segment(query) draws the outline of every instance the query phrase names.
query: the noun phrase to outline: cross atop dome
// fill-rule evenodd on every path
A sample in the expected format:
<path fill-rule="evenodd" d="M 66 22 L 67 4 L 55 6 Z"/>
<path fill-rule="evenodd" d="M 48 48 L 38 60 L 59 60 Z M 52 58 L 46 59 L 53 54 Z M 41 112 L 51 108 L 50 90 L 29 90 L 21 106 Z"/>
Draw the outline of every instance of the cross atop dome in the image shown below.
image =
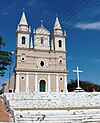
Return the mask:
<path fill-rule="evenodd" d="M 41 26 L 43 26 L 43 20 L 41 20 Z"/>

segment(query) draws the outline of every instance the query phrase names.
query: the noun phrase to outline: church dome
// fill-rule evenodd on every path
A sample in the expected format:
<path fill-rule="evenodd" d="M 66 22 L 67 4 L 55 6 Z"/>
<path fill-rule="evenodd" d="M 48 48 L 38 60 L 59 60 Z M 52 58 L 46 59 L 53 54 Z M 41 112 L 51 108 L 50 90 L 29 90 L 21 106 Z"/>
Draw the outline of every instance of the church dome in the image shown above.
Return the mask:
<path fill-rule="evenodd" d="M 35 33 L 41 35 L 50 35 L 50 33 L 42 24 L 40 27 L 36 29 Z"/>

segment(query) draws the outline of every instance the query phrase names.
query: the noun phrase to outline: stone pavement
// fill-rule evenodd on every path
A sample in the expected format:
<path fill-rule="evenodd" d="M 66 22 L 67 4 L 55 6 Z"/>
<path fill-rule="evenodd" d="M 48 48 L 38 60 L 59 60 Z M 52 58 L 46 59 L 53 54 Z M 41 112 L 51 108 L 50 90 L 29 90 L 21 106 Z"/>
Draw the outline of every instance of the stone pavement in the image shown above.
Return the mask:
<path fill-rule="evenodd" d="M 9 112 L 6 108 L 4 104 L 4 101 L 0 95 L 0 122 L 13 122 L 13 120 Z"/>

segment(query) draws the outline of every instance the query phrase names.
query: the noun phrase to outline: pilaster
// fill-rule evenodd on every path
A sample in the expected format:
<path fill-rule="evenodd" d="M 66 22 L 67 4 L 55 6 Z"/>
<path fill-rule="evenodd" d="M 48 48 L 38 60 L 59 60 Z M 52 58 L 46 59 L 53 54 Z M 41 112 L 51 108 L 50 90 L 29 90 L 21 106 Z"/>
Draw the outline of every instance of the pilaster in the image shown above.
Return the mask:
<path fill-rule="evenodd" d="M 19 92 L 19 73 L 16 73 L 16 87 L 15 92 Z"/>

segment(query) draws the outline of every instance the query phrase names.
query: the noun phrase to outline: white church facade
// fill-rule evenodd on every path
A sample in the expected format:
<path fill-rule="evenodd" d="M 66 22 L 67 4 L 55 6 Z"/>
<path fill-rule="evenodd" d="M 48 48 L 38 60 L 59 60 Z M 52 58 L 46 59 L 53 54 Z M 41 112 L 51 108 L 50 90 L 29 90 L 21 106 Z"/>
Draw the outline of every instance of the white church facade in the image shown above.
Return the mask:
<path fill-rule="evenodd" d="M 46 123 L 66 123 L 70 122 L 71 123 L 100 122 L 100 92 L 87 92 L 77 91 L 65 93 L 67 92 L 67 75 L 68 71 L 66 69 L 66 32 L 63 32 L 58 17 L 56 17 L 52 35 L 52 40 L 50 40 L 50 33 L 41 23 L 41 26 L 35 30 L 34 31 L 34 45 L 31 36 L 31 31 L 29 26 L 24 12 L 23 12 L 22 16 L 17 28 L 16 33 L 16 43 L 17 41 L 16 50 L 16 65 L 14 69 L 15 77 L 15 81 L 13 75 L 11 81 L 8 81 L 4 88 L 6 92 L 10 91 L 11 90 L 15 93 L 4 93 L 2 96 L 4 100 L 4 103 L 6 107 L 5 109 L 10 112 L 11 116 L 11 118 L 13 118 L 14 123 L 41 123 L 39 122 Z M 79 76 L 79 72 L 83 72 L 78 69 L 73 72 L 77 72 L 78 76 Z M 78 89 L 80 89 L 79 82 L 78 84 Z M 79 81 L 79 77 L 78 78 Z"/>
<path fill-rule="evenodd" d="M 52 34 L 52 36 L 50 39 L 50 32 L 46 29 L 42 23 L 41 22 L 41 26 L 35 30 L 34 31 L 34 36 L 33 34 L 34 40 L 34 44 L 31 37 L 31 30 L 29 26 L 24 12 L 23 12 L 22 16 L 17 28 L 16 33 L 16 65 L 14 70 L 15 76 L 14 88 L 9 88 L 11 89 L 15 92 L 67 92 L 67 79 L 66 60 L 66 32 L 62 30 L 58 17 L 56 17 L 56 18 Z"/>

